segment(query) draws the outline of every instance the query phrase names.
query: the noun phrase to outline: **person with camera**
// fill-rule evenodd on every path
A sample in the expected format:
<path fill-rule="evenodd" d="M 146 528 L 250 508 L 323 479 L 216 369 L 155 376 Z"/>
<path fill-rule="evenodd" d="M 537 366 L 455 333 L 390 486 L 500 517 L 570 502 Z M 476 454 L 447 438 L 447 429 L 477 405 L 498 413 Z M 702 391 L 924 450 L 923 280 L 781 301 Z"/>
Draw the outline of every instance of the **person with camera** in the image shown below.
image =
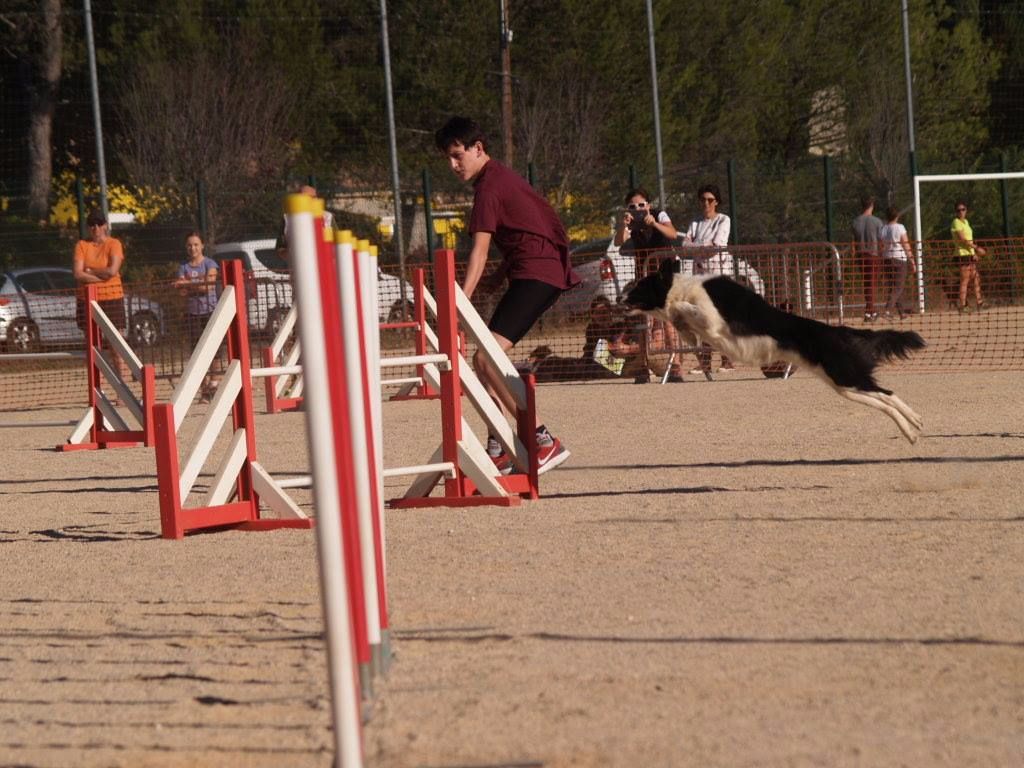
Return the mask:
<path fill-rule="evenodd" d="M 624 250 L 632 250 L 636 261 L 636 275 L 641 277 L 658 268 L 659 252 L 668 253 L 678 233 L 667 212 L 651 206 L 648 192 L 640 186 L 629 191 L 624 198 L 624 208 L 616 228 L 614 243 Z M 646 332 L 641 334 L 641 369 L 634 379 L 635 384 L 650 382 L 649 349 L 677 349 L 679 345 L 678 333 L 670 326 L 648 319 Z M 683 383 L 679 355 L 674 355 L 666 382 L 673 383 Z"/>

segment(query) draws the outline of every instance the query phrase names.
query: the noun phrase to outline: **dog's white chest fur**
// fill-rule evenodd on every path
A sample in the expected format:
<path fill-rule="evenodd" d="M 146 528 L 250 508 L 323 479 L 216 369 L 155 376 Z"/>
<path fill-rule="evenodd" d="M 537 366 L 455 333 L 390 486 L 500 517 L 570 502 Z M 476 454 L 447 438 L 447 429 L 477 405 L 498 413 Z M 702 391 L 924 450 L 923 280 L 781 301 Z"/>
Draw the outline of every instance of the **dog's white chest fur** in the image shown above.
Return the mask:
<path fill-rule="evenodd" d="M 766 334 L 746 335 L 737 335 L 733 333 L 704 288 L 703 283 L 711 277 L 695 277 L 683 275 L 676 275 L 665 302 L 665 307 L 653 313 L 661 319 L 671 323 L 681 334 L 693 337 L 709 344 L 735 361 L 746 365 L 761 366 L 784 360 L 798 361 L 780 350 L 774 338 Z"/>

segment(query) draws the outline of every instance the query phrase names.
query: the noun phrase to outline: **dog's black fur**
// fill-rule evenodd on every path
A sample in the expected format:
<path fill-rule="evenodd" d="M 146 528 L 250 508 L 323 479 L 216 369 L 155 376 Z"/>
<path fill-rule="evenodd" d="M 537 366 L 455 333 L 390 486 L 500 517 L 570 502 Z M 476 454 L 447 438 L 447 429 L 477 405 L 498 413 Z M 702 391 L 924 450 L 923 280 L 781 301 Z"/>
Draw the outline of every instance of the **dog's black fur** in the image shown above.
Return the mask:
<path fill-rule="evenodd" d="M 888 330 L 875 331 L 844 326 L 833 326 L 776 309 L 755 292 L 726 277 L 703 276 L 693 277 L 680 274 L 679 261 L 672 259 L 663 262 L 658 272 L 640 280 L 627 290 L 621 302 L 630 308 L 647 313 L 672 323 L 685 337 L 694 337 L 711 345 L 735 360 L 752 365 L 765 365 L 782 359 L 807 366 L 846 398 L 883 411 L 892 418 L 911 442 L 915 442 L 921 426 L 921 418 L 889 390 L 881 387 L 874 378 L 876 366 L 887 360 L 906 357 L 913 351 L 925 347 L 925 341 L 916 332 Z"/>

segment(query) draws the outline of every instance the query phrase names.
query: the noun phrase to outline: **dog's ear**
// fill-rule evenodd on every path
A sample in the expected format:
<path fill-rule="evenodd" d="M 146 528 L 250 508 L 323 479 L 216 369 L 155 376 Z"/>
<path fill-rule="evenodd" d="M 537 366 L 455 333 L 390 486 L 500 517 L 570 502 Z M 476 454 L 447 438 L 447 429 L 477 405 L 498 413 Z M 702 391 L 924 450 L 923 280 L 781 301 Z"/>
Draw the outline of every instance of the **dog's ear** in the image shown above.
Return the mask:
<path fill-rule="evenodd" d="M 669 286 L 673 283 L 675 274 L 680 273 L 681 269 L 681 264 L 678 258 L 672 257 L 662 261 L 659 267 L 659 274 L 664 284 Z"/>

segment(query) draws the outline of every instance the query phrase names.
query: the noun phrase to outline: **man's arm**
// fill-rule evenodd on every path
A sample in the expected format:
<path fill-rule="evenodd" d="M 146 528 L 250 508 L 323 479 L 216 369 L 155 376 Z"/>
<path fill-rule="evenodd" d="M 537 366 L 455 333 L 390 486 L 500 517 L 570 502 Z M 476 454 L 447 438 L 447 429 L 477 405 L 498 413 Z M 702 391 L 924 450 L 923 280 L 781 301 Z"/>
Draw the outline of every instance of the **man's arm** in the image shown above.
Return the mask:
<path fill-rule="evenodd" d="M 473 242 L 463 286 L 463 290 L 467 298 L 471 298 L 479 282 L 485 267 L 492 237 L 491 232 L 477 232 L 473 235 Z"/>

